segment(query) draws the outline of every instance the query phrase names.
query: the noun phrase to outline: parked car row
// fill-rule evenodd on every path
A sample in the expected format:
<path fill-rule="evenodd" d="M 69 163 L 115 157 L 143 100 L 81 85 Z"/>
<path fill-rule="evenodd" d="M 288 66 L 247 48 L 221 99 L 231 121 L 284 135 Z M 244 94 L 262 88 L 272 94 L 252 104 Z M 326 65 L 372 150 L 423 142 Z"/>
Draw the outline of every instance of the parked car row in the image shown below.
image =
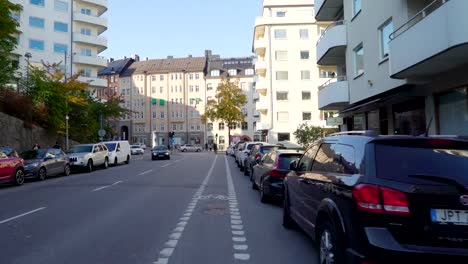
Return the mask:
<path fill-rule="evenodd" d="M 426 137 L 402 136 L 381 136 L 365 131 L 339 132 L 317 141 L 303 153 L 277 148 L 252 158 L 256 163 L 251 170 L 252 187 L 260 190 L 260 201 L 265 202 L 274 197 L 283 198 L 283 226 L 288 229 L 300 228 L 317 243 L 320 263 L 407 263 L 413 260 L 426 263 L 468 263 L 468 139 L 451 136 Z M 242 161 L 235 155 L 245 149 L 246 143 L 237 143 L 229 154 L 236 157 L 236 162 Z"/>
<path fill-rule="evenodd" d="M 59 149 L 53 148 L 28 150 L 18 154 L 13 148 L 7 147 L 0 147 L 0 183 L 12 183 L 16 185 L 22 185 L 26 178 L 34 178 L 40 180 L 44 180 L 51 176 L 62 175 L 66 176 L 70 175 L 73 169 L 79 169 L 91 172 L 97 167 L 108 168 L 109 164 L 116 165 L 122 163 L 129 164 L 131 159 L 130 146 L 128 141 L 113 141 L 100 143 L 75 145 L 66 153 Z"/>

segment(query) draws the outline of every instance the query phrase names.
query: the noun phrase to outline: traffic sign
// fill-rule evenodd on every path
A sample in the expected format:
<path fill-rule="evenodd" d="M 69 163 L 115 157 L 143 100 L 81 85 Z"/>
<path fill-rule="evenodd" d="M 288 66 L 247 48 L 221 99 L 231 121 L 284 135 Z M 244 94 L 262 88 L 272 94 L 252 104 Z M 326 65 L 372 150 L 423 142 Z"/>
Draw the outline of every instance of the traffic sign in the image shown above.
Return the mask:
<path fill-rule="evenodd" d="M 100 129 L 98 132 L 98 136 L 100 137 L 104 137 L 106 135 L 106 131 L 104 129 Z"/>

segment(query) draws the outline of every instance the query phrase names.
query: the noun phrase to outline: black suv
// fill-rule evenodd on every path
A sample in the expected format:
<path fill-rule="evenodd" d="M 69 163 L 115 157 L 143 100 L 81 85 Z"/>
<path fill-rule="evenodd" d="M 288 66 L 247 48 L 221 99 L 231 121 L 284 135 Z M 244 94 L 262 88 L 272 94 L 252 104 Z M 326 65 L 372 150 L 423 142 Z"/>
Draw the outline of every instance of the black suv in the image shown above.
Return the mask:
<path fill-rule="evenodd" d="M 289 228 L 298 225 L 317 242 L 319 247 L 320 263 L 395 263 L 417 258 L 417 263 L 468 263 L 468 140 L 452 137 L 375 136 L 365 133 L 355 132 L 335 133 L 315 143 L 308 149 L 298 162 L 291 164 L 291 171 L 284 181 L 285 191 L 283 222 L 284 227 Z"/>

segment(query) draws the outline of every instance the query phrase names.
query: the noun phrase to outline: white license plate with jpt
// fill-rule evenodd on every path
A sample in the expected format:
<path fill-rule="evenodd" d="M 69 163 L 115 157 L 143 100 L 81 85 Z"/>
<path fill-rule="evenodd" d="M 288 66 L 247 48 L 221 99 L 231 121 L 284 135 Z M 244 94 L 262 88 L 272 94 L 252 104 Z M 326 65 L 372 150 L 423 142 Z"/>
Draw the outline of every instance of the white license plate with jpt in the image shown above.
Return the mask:
<path fill-rule="evenodd" d="M 431 209 L 431 218 L 432 222 L 438 223 L 441 224 L 464 225 L 468 225 L 468 210 L 462 210 L 440 209 Z"/>

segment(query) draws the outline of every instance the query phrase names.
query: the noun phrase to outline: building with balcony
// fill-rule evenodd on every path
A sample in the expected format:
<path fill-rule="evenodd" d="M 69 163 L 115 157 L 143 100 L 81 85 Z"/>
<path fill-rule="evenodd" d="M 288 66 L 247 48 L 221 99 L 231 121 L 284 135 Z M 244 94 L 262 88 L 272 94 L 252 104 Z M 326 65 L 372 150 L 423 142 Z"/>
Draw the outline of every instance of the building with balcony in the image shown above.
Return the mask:
<path fill-rule="evenodd" d="M 243 106 L 241 110 L 244 115 L 244 122 L 231 124 L 231 142 L 235 141 L 244 140 L 252 141 L 260 139 L 260 134 L 255 131 L 256 125 L 260 118 L 254 114 L 256 97 L 253 82 L 254 71 L 253 66 L 253 57 L 227 58 L 220 58 L 220 56 L 208 54 L 208 60 L 206 76 L 206 102 L 215 98 L 217 87 L 222 84 L 222 80 L 228 80 L 237 84 L 243 91 L 247 99 L 247 104 Z M 229 141 L 228 128 L 228 124 L 217 121 L 208 121 L 206 128 L 207 142 L 210 144 L 216 140 L 216 135 L 218 135 L 218 145 L 220 150 L 224 150 L 228 147 Z"/>
<path fill-rule="evenodd" d="M 375 130 L 383 134 L 396 134 L 419 135 L 425 133 L 428 127 L 430 134 L 468 135 L 468 75 L 464 74 L 468 71 L 468 19 L 463 12 L 468 9 L 468 2 L 461 0 L 438 0 L 432 1 L 409 0 L 401 1 L 319 0 L 314 7 L 317 21 L 331 25 L 322 34 L 317 44 L 317 63 L 322 66 L 336 66 L 336 76 L 321 85 L 319 92 L 319 108 L 325 110 L 338 110 L 343 120 L 342 130 L 357 130 L 368 129 Z"/>
<path fill-rule="evenodd" d="M 89 83 L 90 88 L 95 96 L 98 90 L 107 88 L 107 81 L 98 78 L 98 72 L 106 67 L 106 60 L 98 55 L 107 48 L 107 40 L 100 35 L 107 30 L 107 20 L 103 15 L 107 10 L 108 0 L 98 0 L 94 1 L 86 0 L 14 0 L 10 2 L 23 5 L 23 11 L 13 15 L 20 23 L 20 29 L 21 33 L 18 37 L 18 44 L 13 53 L 18 61 L 20 71 L 24 70 L 28 62 L 37 66 L 41 66 L 41 61 L 52 63 L 61 63 L 61 67 L 69 76 L 77 73 L 81 73 L 80 81 Z"/>
<path fill-rule="evenodd" d="M 314 0 L 293 0 L 289 1 L 271 0 L 263 0 L 262 15 L 256 19 L 255 23 L 252 50 L 255 54 L 255 90 L 258 95 L 256 102 L 256 115 L 260 115 L 260 120 L 255 128 L 262 134 L 261 140 L 273 143 L 280 141 L 296 141 L 293 133 L 301 123 L 319 126 L 325 126 L 323 115 L 318 109 L 318 102 L 317 95 L 319 85 L 327 80 L 329 74 L 336 71 L 336 66 L 318 67 L 316 57 L 316 44 L 321 30 L 324 26 L 316 22 L 314 16 Z"/>

